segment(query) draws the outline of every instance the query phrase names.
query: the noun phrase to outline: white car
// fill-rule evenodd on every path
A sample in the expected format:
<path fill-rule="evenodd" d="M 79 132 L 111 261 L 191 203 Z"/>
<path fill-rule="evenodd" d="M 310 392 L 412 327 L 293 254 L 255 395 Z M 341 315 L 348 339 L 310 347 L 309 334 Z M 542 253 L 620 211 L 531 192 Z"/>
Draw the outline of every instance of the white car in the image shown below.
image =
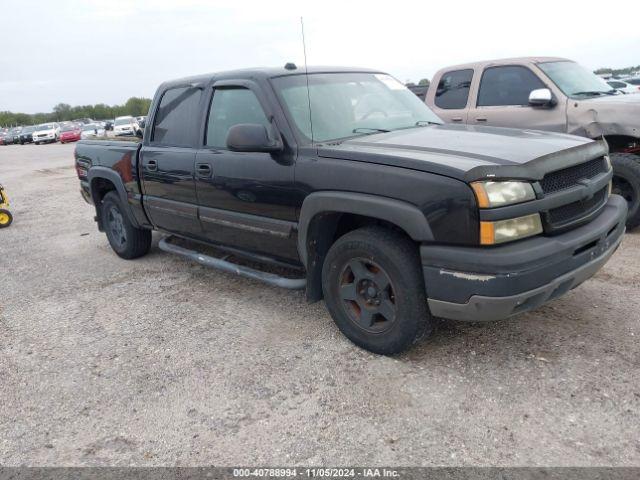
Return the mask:
<path fill-rule="evenodd" d="M 640 93 L 640 86 L 631 84 L 621 80 L 615 79 L 609 79 L 606 83 L 611 87 L 623 93 L 628 94 Z"/>
<path fill-rule="evenodd" d="M 140 129 L 139 125 L 136 119 L 130 116 L 125 116 L 123 117 L 116 117 L 114 124 L 114 133 L 116 136 L 123 135 L 135 135 Z"/>
<path fill-rule="evenodd" d="M 90 124 L 82 125 L 81 130 L 82 128 L 81 135 L 81 139 L 88 139 L 105 136 L 106 132 L 104 128 L 98 124 L 92 124 L 94 123 Z"/>
<path fill-rule="evenodd" d="M 58 123 L 53 122 L 39 125 L 33 133 L 32 135 L 34 143 L 38 145 L 41 143 L 57 142 L 60 136 L 60 127 Z"/>

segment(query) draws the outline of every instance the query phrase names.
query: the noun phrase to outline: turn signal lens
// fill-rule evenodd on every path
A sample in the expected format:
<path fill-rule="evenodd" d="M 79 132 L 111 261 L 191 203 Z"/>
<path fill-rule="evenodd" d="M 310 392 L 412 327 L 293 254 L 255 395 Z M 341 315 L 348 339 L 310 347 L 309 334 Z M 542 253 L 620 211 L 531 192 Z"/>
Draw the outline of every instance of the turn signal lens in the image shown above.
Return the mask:
<path fill-rule="evenodd" d="M 493 245 L 495 242 L 495 231 L 494 222 L 480 221 L 480 241 L 481 245 Z"/>
<path fill-rule="evenodd" d="M 471 186 L 475 193 L 479 208 L 491 208 L 520 203 L 536 199 L 535 193 L 531 184 L 527 182 L 515 181 L 483 181 L 481 182 L 472 182 Z"/>
<path fill-rule="evenodd" d="M 492 222 L 480 221 L 480 241 L 481 245 L 493 245 L 516 240 L 539 234 L 543 231 L 540 215 L 537 213 L 517 218 Z"/>

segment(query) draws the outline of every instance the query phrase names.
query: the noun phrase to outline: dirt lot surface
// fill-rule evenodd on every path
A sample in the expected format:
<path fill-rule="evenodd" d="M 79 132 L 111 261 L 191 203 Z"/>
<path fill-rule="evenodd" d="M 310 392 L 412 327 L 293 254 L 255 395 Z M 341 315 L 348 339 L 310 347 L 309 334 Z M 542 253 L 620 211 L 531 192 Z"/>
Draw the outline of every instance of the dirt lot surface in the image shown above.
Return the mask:
<path fill-rule="evenodd" d="M 15 224 L 0 232 L 0 383 L 0 465 L 219 465 L 640 465 L 640 261 L 640 233 L 627 234 L 621 248 L 597 276 L 559 300 L 519 318 L 485 325 L 442 322 L 436 335 L 402 356 L 390 358 L 373 355 L 354 346 L 338 332 L 322 303 L 307 305 L 301 293 L 282 290 L 201 267 L 158 250 L 155 236 L 153 252 L 142 259 L 127 262 L 116 257 L 93 221 L 93 209 L 82 201 L 72 162 L 73 145 L 0 146 L 0 178 L 12 201 Z"/>

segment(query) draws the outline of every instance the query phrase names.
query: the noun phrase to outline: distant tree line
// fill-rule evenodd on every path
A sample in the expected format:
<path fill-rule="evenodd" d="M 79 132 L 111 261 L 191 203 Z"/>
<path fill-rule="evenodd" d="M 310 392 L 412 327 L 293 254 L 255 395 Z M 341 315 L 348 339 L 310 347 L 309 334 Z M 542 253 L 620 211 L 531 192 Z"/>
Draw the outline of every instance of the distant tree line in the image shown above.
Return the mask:
<path fill-rule="evenodd" d="M 594 73 L 599 75 L 603 74 L 620 75 L 629 75 L 634 73 L 640 71 L 640 65 L 629 67 L 618 69 L 614 69 L 607 67 L 600 68 L 594 71 Z"/>
<path fill-rule="evenodd" d="M 151 104 L 151 99 L 139 97 L 130 97 L 124 105 L 115 105 L 111 106 L 104 104 L 73 106 L 63 103 L 57 104 L 50 113 L 37 113 L 33 114 L 17 113 L 6 111 L 0 111 L 0 126 L 34 125 L 44 123 L 56 121 L 65 121 L 82 118 L 89 118 L 97 120 L 113 119 L 115 117 L 128 115 L 135 116 L 147 115 Z"/>

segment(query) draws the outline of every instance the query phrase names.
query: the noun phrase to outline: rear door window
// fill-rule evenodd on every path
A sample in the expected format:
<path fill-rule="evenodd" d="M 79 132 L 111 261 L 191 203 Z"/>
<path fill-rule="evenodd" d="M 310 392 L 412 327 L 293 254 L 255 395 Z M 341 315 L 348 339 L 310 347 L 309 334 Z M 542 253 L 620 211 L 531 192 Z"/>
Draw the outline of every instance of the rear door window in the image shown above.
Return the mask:
<path fill-rule="evenodd" d="M 540 79 L 532 72 L 528 68 L 521 66 L 500 66 L 487 68 L 482 75 L 478 96 L 477 106 L 511 106 L 515 105 L 519 106 L 528 105 L 530 92 L 534 90 L 546 87 Z"/>
<path fill-rule="evenodd" d="M 448 72 L 442 75 L 437 87 L 435 97 L 435 103 L 439 108 L 446 109 L 462 109 L 466 107 L 468 99 L 471 82 L 473 75 L 473 69 L 460 70 Z"/>
<path fill-rule="evenodd" d="M 202 90 L 198 88 L 188 87 L 180 87 L 167 90 L 163 95 L 155 116 L 151 140 L 154 144 L 176 146 L 189 146 L 193 144 L 194 136 L 197 132 L 199 106 Z"/>

